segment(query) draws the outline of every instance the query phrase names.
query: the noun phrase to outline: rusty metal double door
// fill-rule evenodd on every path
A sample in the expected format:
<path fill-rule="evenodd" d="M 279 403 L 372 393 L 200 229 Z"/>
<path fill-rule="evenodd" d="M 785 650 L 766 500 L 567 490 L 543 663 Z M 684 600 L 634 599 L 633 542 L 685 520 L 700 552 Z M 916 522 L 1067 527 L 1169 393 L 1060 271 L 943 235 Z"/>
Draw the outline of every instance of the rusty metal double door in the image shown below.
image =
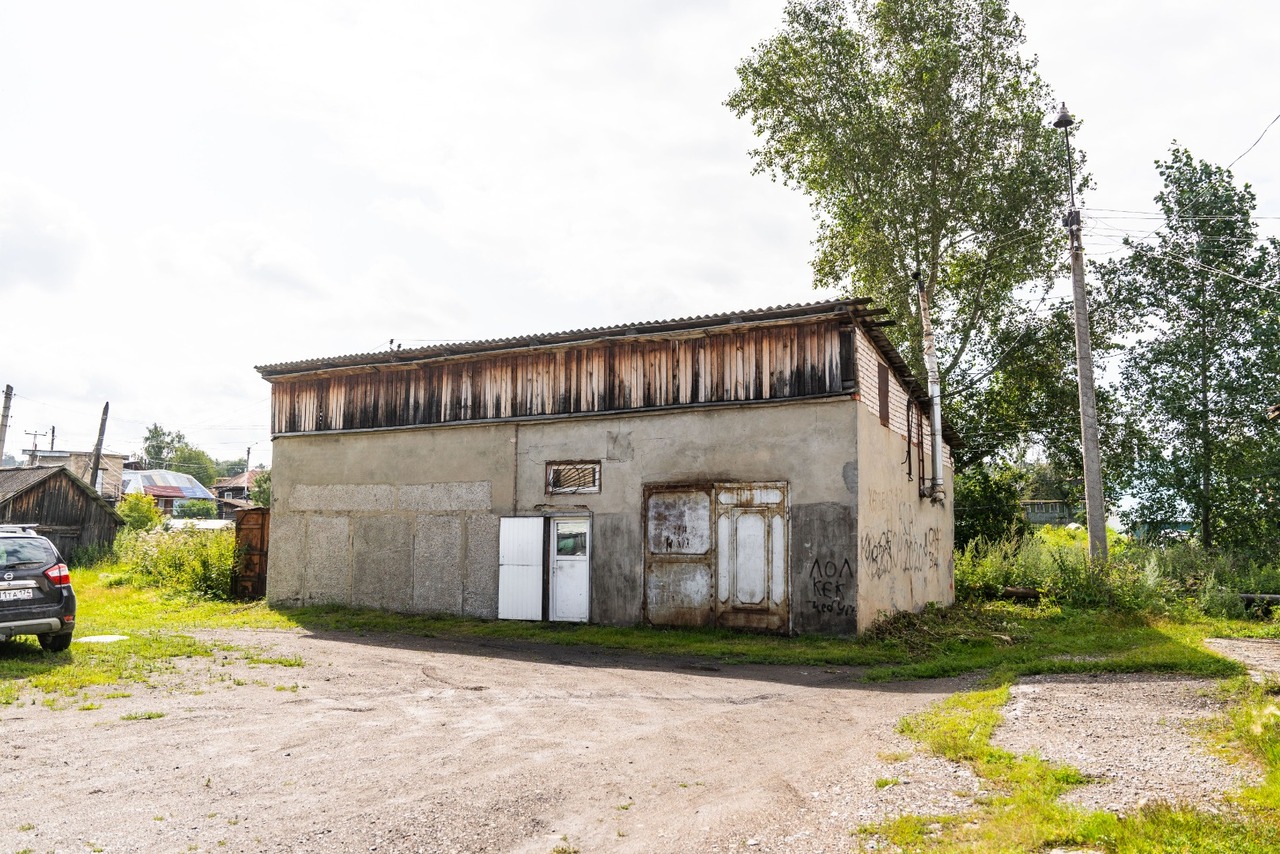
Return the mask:
<path fill-rule="evenodd" d="M 653 485 L 645 489 L 645 609 L 648 622 L 659 625 L 714 625 L 770 631 L 789 630 L 788 516 L 788 490 L 785 482 Z"/>

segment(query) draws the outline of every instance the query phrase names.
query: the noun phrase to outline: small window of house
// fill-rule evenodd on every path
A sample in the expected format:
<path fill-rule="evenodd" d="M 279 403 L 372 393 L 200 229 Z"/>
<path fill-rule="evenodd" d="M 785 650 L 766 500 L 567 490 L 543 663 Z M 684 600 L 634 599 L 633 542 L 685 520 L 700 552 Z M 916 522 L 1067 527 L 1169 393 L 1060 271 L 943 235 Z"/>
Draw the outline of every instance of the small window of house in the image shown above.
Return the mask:
<path fill-rule="evenodd" d="M 888 426 L 890 418 L 889 409 L 889 374 L 888 367 L 882 363 L 878 363 L 878 389 L 879 417 L 883 426 Z"/>
<path fill-rule="evenodd" d="M 599 461 L 590 461 L 586 462 L 549 462 L 546 467 L 547 494 L 600 493 L 600 484 L 601 466 Z"/>

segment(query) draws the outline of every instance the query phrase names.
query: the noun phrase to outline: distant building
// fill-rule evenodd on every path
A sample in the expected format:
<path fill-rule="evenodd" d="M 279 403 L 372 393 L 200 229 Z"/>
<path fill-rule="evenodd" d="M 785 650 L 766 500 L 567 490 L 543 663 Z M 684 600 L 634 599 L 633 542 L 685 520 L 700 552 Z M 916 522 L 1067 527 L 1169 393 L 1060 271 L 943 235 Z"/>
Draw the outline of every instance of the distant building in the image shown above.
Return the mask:
<path fill-rule="evenodd" d="M 212 490 L 218 499 L 231 499 L 244 502 L 249 501 L 254 480 L 268 471 L 264 469 L 253 469 L 229 477 L 219 478 L 214 482 Z"/>
<path fill-rule="evenodd" d="M 26 450 L 26 454 L 29 466 L 64 466 L 86 483 L 90 482 L 93 451 L 41 450 Z M 118 454 L 102 453 L 96 482 L 91 484 L 105 498 L 114 502 L 120 498 L 122 478 L 126 456 Z"/>
<path fill-rule="evenodd" d="M 190 475 L 161 469 L 136 471 L 125 470 L 123 477 L 122 494 L 143 493 L 155 499 L 158 509 L 166 515 L 171 515 L 177 507 L 187 501 L 196 500 L 216 501 L 216 496 Z"/>
<path fill-rule="evenodd" d="M 1068 501 L 1057 499 L 1029 499 L 1020 502 L 1025 517 L 1030 524 L 1035 526 L 1046 525 L 1066 525 L 1075 521 L 1076 511 L 1075 505 Z"/>

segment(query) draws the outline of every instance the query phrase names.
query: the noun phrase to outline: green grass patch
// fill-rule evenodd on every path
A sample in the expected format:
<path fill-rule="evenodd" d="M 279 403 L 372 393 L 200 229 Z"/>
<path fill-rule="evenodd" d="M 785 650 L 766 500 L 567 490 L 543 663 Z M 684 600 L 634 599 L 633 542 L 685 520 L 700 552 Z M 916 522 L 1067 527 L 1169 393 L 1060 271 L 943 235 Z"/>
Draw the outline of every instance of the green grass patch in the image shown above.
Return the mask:
<path fill-rule="evenodd" d="M 794 638 L 711 629 L 674 629 L 484 620 L 391 613 L 334 606 L 276 610 L 264 604 L 212 601 L 119 583 L 119 566 L 108 565 L 72 571 L 80 605 L 76 637 L 116 633 L 129 639 L 111 644 L 74 644 L 66 653 L 44 654 L 31 638 L 0 645 L 0 706 L 17 702 L 25 689 L 74 696 L 90 687 L 140 682 L 173 668 L 176 659 L 212 656 L 218 649 L 183 633 L 198 629 L 305 629 L 363 634 L 376 633 L 601 647 L 650 655 L 696 656 L 728 664 L 751 663 L 864 668 L 865 679 L 890 680 L 950 676 L 984 670 L 997 682 L 1034 673 L 1126 672 L 1155 671 L 1224 678 L 1242 673 L 1242 668 L 1205 650 L 1201 642 L 1206 635 L 1271 635 L 1280 630 L 1276 625 L 1197 617 L 1164 617 L 1098 610 L 977 602 L 889 618 L 857 638 L 808 636 Z M 248 663 L 284 667 L 304 666 L 299 656 L 280 657 L 242 651 Z"/>
<path fill-rule="evenodd" d="M 251 664 L 258 665 L 271 665 L 283 667 L 301 667 L 305 666 L 304 660 L 299 656 L 276 657 L 268 656 L 264 656 L 250 651 L 245 657 L 245 661 Z"/>
<path fill-rule="evenodd" d="M 813 636 L 785 637 L 712 629 L 677 629 L 480 620 L 451 617 L 394 614 L 333 605 L 281 610 L 279 615 L 313 631 L 404 634 L 425 637 L 515 640 L 569 646 L 592 646 L 649 654 L 702 656 L 726 663 L 744 663 L 865 667 L 867 679 L 879 681 L 945 677 L 986 670 L 1003 679 L 1040 673 L 1175 672 L 1207 677 L 1230 677 L 1244 672 L 1240 666 L 1203 648 L 1203 637 L 1224 634 L 1230 622 L 1193 616 L 1180 618 L 995 602 L 961 604 L 949 609 L 928 608 L 921 614 L 904 613 L 882 621 L 857 638 Z M 1248 626 L 1232 626 L 1234 631 L 1248 631 Z"/>
<path fill-rule="evenodd" d="M 159 719 L 165 717 L 165 713 L 156 711 L 129 713 L 121 716 L 121 720 L 128 721 L 150 720 Z"/>
<path fill-rule="evenodd" d="M 181 633 L 185 630 L 229 628 L 289 628 L 295 624 L 261 602 L 247 604 L 210 601 L 170 594 L 160 590 L 118 584 L 118 567 L 110 565 L 72 571 L 72 582 L 78 599 L 76 638 L 97 635 L 125 635 L 128 639 L 111 643 L 73 643 L 68 651 L 51 655 L 42 651 L 34 638 L 20 637 L 0 645 L 0 706 L 17 703 L 26 691 L 78 699 L 87 688 L 146 682 L 153 677 L 172 670 L 176 659 L 211 657 L 217 647 Z M 301 660 L 259 657 L 256 663 L 301 666 Z M 128 696 L 128 692 L 106 693 L 105 698 Z"/>
<path fill-rule="evenodd" d="M 877 834 L 904 851 L 969 852 L 1029 851 L 1078 846 L 1111 852 L 1272 852 L 1280 849 L 1280 711 L 1269 688 L 1238 689 L 1228 734 L 1232 745 L 1263 761 L 1269 772 L 1263 785 L 1241 792 L 1235 810 L 1216 814 L 1177 804 L 1152 803 L 1122 817 L 1105 812 L 1090 812 L 1062 803 L 1059 796 L 1089 780 L 1069 765 L 1046 762 L 1034 756 L 1020 756 L 993 746 L 989 740 L 1002 719 L 1000 711 L 1008 699 L 1009 685 L 1004 685 L 957 694 L 901 721 L 900 731 L 939 756 L 969 765 L 992 793 L 976 802 L 973 812 L 958 816 L 908 816 L 858 830 L 859 835 Z"/>

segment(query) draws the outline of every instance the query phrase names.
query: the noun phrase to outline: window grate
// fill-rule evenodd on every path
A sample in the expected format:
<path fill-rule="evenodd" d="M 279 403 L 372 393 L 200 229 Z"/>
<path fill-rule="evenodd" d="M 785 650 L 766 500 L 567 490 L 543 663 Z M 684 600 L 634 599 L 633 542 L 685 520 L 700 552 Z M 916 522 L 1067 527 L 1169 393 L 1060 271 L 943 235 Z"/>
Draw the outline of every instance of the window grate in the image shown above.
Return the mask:
<path fill-rule="evenodd" d="M 600 493 L 600 473 L 601 467 L 598 461 L 592 462 L 566 462 L 548 463 L 546 469 L 547 494 Z"/>

